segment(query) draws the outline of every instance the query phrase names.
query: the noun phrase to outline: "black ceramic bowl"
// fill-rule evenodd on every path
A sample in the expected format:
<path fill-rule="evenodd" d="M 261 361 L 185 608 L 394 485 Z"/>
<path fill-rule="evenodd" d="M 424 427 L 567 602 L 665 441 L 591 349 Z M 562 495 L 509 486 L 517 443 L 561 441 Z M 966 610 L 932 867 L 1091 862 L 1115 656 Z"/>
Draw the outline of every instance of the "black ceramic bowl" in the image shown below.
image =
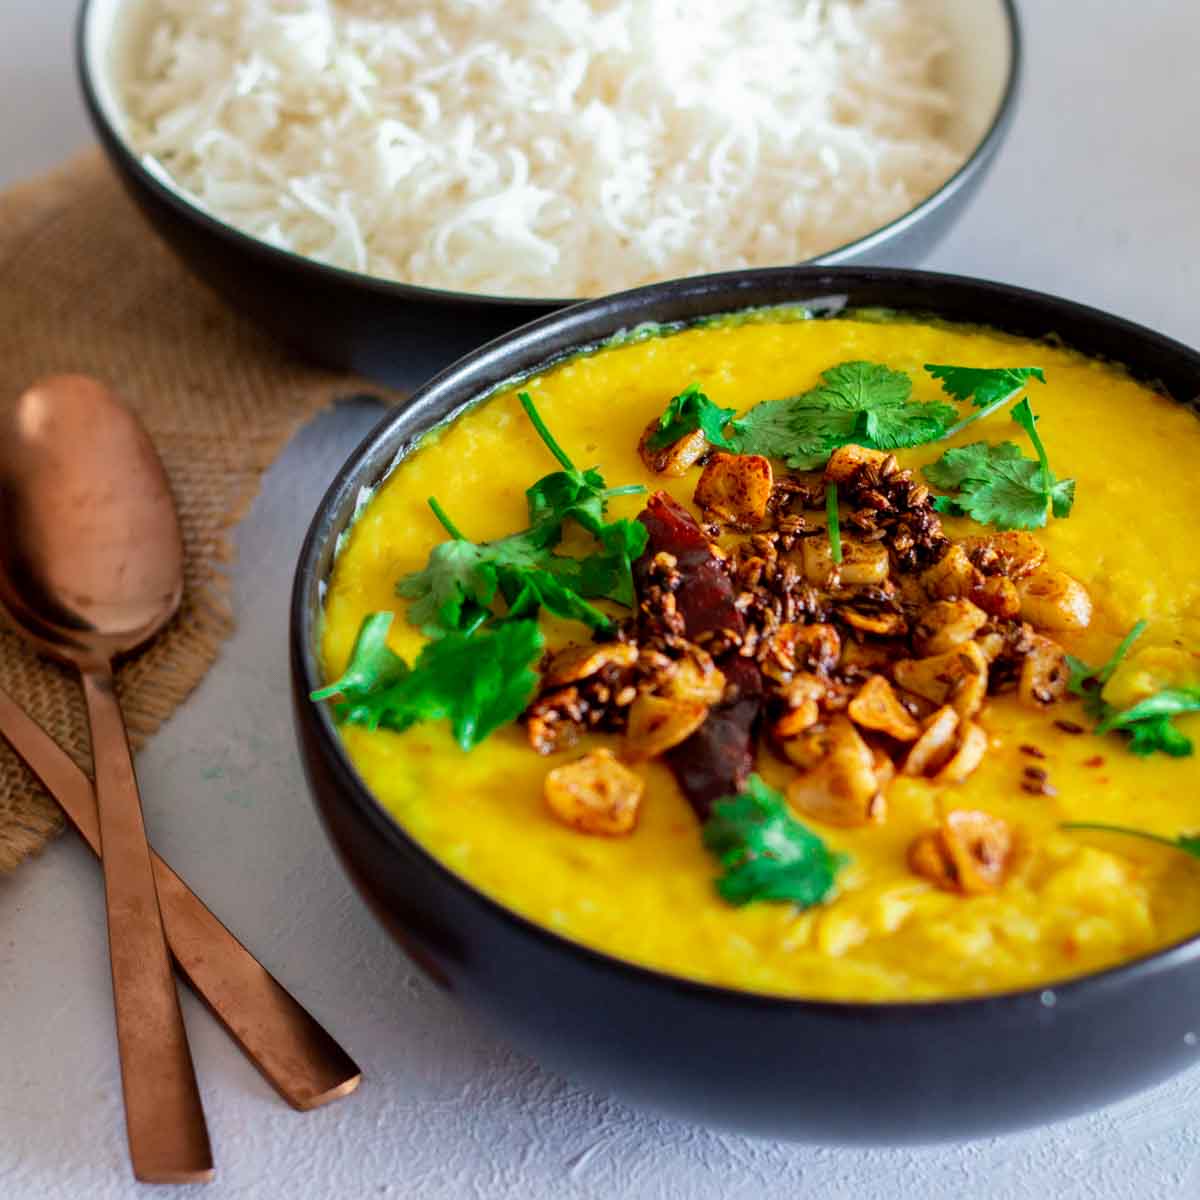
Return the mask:
<path fill-rule="evenodd" d="M 348 760 L 327 710 L 305 698 L 320 682 L 317 652 L 322 586 L 360 498 L 422 434 L 494 385 L 643 321 L 677 322 L 751 306 L 801 302 L 822 313 L 866 305 L 985 324 L 1031 337 L 1057 336 L 1085 353 L 1114 359 L 1188 403 L 1200 394 L 1200 355 L 1153 332 L 1079 305 L 1015 288 L 937 274 L 870 268 L 789 268 L 676 281 L 583 304 L 533 323 L 469 355 L 423 387 L 405 410 L 389 414 L 353 455 L 323 499 L 300 556 L 294 590 L 290 638 L 296 718 L 309 779 L 327 829 L 348 870 L 379 917 L 434 979 L 495 1020 L 512 1041 L 553 1068 L 653 1108 L 707 1123 L 771 1136 L 848 1141 L 926 1140 L 991 1133 L 1071 1114 L 1142 1088 L 1196 1061 L 1200 1020 L 1200 937 L 1119 968 L 1047 989 L 932 1003 L 830 1003 L 766 997 L 690 982 L 593 952 L 523 919 L 482 895 L 424 851 L 378 805 Z"/>
<path fill-rule="evenodd" d="M 393 385 L 411 386 L 483 342 L 572 301 L 559 298 L 518 298 L 459 293 L 397 283 L 320 264 L 248 236 L 207 214 L 139 161 L 125 138 L 126 125 L 113 81 L 143 29 L 148 0 L 83 0 L 78 24 L 78 62 L 84 98 L 99 139 L 129 194 L 187 266 L 237 309 L 302 356 L 335 368 L 348 368 Z M 948 230 L 978 186 L 1011 121 L 1019 69 L 1019 32 L 1013 0 L 943 0 L 956 49 L 947 64 L 947 82 L 959 102 L 950 133 L 966 157 L 964 165 L 932 195 L 892 223 L 814 260 L 826 264 L 858 262 L 909 264 L 919 261 Z"/>

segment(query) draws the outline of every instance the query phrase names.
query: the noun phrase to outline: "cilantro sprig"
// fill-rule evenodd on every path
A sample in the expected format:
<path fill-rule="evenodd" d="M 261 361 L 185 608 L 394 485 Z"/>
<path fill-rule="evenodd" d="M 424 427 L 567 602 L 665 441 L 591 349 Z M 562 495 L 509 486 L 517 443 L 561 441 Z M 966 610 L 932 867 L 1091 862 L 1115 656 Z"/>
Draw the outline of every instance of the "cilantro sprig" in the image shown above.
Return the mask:
<path fill-rule="evenodd" d="M 1194 743 L 1173 724 L 1173 718 L 1186 713 L 1200 712 L 1200 687 L 1184 687 L 1164 689 L 1123 710 L 1116 708 L 1103 699 L 1102 690 L 1147 626 L 1147 621 L 1141 620 L 1131 628 L 1107 662 L 1102 667 L 1094 668 L 1071 655 L 1067 659 L 1070 675 L 1068 690 L 1083 699 L 1085 710 L 1097 723 L 1093 732 L 1099 735 L 1118 730 L 1129 738 L 1129 750 L 1145 757 L 1157 751 L 1173 757 L 1188 757 L 1194 753 Z"/>
<path fill-rule="evenodd" d="M 1164 845 L 1179 850 L 1200 860 L 1200 835 L 1182 835 L 1172 838 L 1128 826 L 1091 822 L 1067 822 L 1059 825 L 1061 829 L 1071 831 L 1093 831 L 1130 836 Z"/>
<path fill-rule="evenodd" d="M 1076 487 L 1074 479 L 1058 480 L 1050 469 L 1048 456 L 1037 429 L 1038 418 L 1034 413 L 1027 397 L 1014 406 L 1011 413 L 1012 419 L 1025 430 L 1036 452 L 1040 468 L 1041 492 L 1049 501 L 1053 515 L 1057 518 L 1067 518 L 1073 506 Z M 1043 503 L 1042 517 L 1045 524 L 1045 504 Z"/>
<path fill-rule="evenodd" d="M 470 751 L 496 729 L 516 719 L 530 701 L 539 681 L 534 666 L 543 652 L 544 640 L 534 621 L 516 620 L 501 623 L 492 630 L 469 634 L 454 632 L 427 644 L 411 667 L 387 646 L 386 639 L 395 614 L 386 612 L 368 615 L 361 626 L 344 675 L 311 695 L 313 701 L 340 697 L 333 710 L 339 722 L 402 731 L 421 721 L 449 720 L 454 737 L 463 750 Z"/>
<path fill-rule="evenodd" d="M 838 503 L 838 496 L 837 485 L 831 482 L 827 484 L 825 497 L 827 521 L 827 535 L 829 540 L 831 557 L 833 562 L 840 565 L 843 560 Z"/>
<path fill-rule="evenodd" d="M 607 615 L 586 601 L 583 560 L 553 554 L 542 544 L 543 532 L 534 529 L 489 543 L 474 543 L 461 536 L 435 499 L 429 503 L 453 539 L 433 547 L 426 568 L 402 577 L 397 586 L 397 594 L 412 601 L 408 613 L 410 621 L 432 637 L 448 632 L 468 632 L 493 616 L 491 607 L 498 594 L 506 601 L 509 617 L 535 616 L 540 606 L 565 619 L 577 620 L 599 631 L 612 625 Z M 620 572 L 615 572 L 611 585 L 615 586 Z M 604 595 L 594 590 L 586 594 Z"/>
<path fill-rule="evenodd" d="M 387 646 L 387 635 L 394 617 L 390 611 L 370 615 L 364 618 L 353 646 L 347 668 L 341 676 L 323 688 L 313 692 L 310 697 L 314 701 L 321 701 L 339 694 L 346 698 L 370 695 L 389 687 L 407 674 L 409 669 L 406 663 Z"/>
<path fill-rule="evenodd" d="M 979 442 L 945 451 L 941 458 L 924 468 L 925 477 L 935 486 L 957 494 L 934 498 L 934 508 L 943 513 L 968 516 L 981 523 L 992 524 L 1003 530 L 1044 528 L 1048 509 L 1059 519 L 1070 515 L 1075 495 L 1074 479 L 1059 480 L 1052 472 L 1028 397 L 1014 406 L 1011 417 L 1027 432 L 1038 458 L 1027 459 L 1016 444 Z"/>
<path fill-rule="evenodd" d="M 710 444 L 726 450 L 735 450 L 735 443 L 725 435 L 724 430 L 735 415 L 735 410 L 720 408 L 694 383 L 670 400 L 659 421 L 659 428 L 648 438 L 647 445 L 651 450 L 661 450 L 699 429 Z"/>
<path fill-rule="evenodd" d="M 428 503 L 452 540 L 435 545 L 424 568 L 406 575 L 397 583 L 397 594 L 409 600 L 408 619 L 429 636 L 468 632 L 494 616 L 493 606 L 498 596 L 507 604 L 507 618 L 535 617 L 541 607 L 563 618 L 580 621 L 596 631 L 611 628 L 610 618 L 587 600 L 603 597 L 628 606 L 633 603 L 632 561 L 644 550 L 648 532 L 639 522 L 624 519 L 610 523 L 605 518 L 607 502 L 615 496 L 644 492 L 642 485 L 609 489 L 598 469 L 578 469 L 550 433 L 527 392 L 518 397 L 536 432 L 563 468 L 540 479 L 526 491 L 529 528 L 492 542 L 472 542 L 459 530 L 435 497 Z M 552 553 L 570 520 L 592 534 L 599 546 L 594 553 L 580 558 Z"/>
<path fill-rule="evenodd" d="M 944 403 L 913 401 L 910 375 L 879 363 L 856 359 L 824 370 L 817 385 L 803 394 L 759 403 L 738 419 L 734 410 L 715 405 L 695 383 L 671 399 L 647 445 L 656 451 L 700 429 L 710 444 L 724 450 L 781 459 L 793 468 L 812 469 L 822 465 L 833 451 L 849 442 L 884 451 L 910 447 L 946 439 L 1013 400 L 1032 378 L 1045 383 L 1044 371 L 1037 367 L 972 368 L 927 363 L 925 369 L 953 399 L 972 402 L 981 410 L 955 423 L 959 411 Z"/>
<path fill-rule="evenodd" d="M 924 370 L 940 383 L 946 393 L 961 401 L 969 400 L 976 405 L 984 408 L 1005 404 L 1033 378 L 1045 384 L 1044 371 L 1038 367 L 975 368 L 943 364 L 925 364 Z"/>
<path fill-rule="evenodd" d="M 1115 730 L 1130 736 L 1130 748 L 1134 753 L 1146 755 L 1159 751 L 1173 757 L 1188 757 L 1195 751 L 1192 741 L 1172 724 L 1172 718 L 1183 714 L 1200 712 L 1200 686 L 1164 689 L 1124 710 L 1107 714 L 1094 731 L 1099 734 Z"/>
<path fill-rule="evenodd" d="M 970 401 L 980 409 L 947 430 L 942 439 L 954 436 L 973 423 L 988 416 L 1014 399 L 1028 384 L 1031 379 L 1046 383 L 1044 371 L 1038 367 L 981 368 L 962 367 L 945 364 L 925 364 L 925 371 L 941 382 L 943 390 L 957 400 Z"/>
<path fill-rule="evenodd" d="M 560 540 L 565 523 L 572 519 L 596 536 L 605 526 L 604 516 L 609 500 L 618 496 L 645 493 L 645 486 L 635 484 L 610 489 L 597 468 L 578 469 L 550 432 L 528 393 L 522 391 L 518 396 L 519 402 L 542 441 L 563 469 L 544 476 L 526 491 L 531 530 L 537 532 L 545 546 L 554 545 Z"/>
<path fill-rule="evenodd" d="M 1100 691 L 1112 677 L 1135 643 L 1148 626 L 1148 621 L 1143 619 L 1136 622 L 1123 638 L 1108 660 L 1099 667 L 1091 667 L 1075 656 L 1067 655 L 1067 663 L 1070 674 L 1067 690 L 1083 699 L 1088 712 L 1099 719 L 1103 716 L 1103 703 L 1100 698 Z"/>
<path fill-rule="evenodd" d="M 824 371 L 817 386 L 802 395 L 760 403 L 734 424 L 737 451 L 784 459 L 791 468 L 810 469 L 822 466 L 836 448 L 851 443 L 884 450 L 916 446 L 942 437 L 958 413 L 952 406 L 937 402 L 916 402 L 911 400 L 912 382 L 908 375 L 881 364 L 859 360 L 843 363 Z"/>
<path fill-rule="evenodd" d="M 823 840 L 791 816 L 783 797 L 756 775 L 751 775 L 742 794 L 717 801 L 703 829 L 703 843 L 718 859 L 725 872 L 715 883 L 719 894 L 729 903 L 738 907 L 754 901 L 788 901 L 806 908 L 822 902 L 831 893 L 838 873 L 849 861 L 846 855 L 830 851 Z"/>

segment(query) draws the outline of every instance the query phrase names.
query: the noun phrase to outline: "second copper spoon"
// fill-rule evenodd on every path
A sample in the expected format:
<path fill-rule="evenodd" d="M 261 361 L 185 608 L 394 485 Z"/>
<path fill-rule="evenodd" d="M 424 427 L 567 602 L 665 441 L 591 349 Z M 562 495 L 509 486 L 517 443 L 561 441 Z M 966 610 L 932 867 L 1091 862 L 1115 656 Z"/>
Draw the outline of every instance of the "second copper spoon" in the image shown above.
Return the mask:
<path fill-rule="evenodd" d="M 166 862 L 151 852 L 159 900 L 167 940 L 180 972 L 284 1100 L 298 1110 L 308 1111 L 354 1092 L 361 1079 L 360 1070 L 348 1054 L 251 954 L 188 887 Z M 0 688 L 0 733 L 47 788 L 87 845 L 99 856 L 101 850 L 95 798 L 91 781 L 45 731 Z"/>
<path fill-rule="evenodd" d="M 0 409 L 0 601 L 21 632 L 43 651 L 80 669 L 91 728 L 115 1011 L 129 1145 L 134 1173 L 142 1182 L 199 1182 L 213 1177 L 211 1149 L 165 939 L 132 759 L 113 682 L 112 660 L 140 647 L 162 628 L 178 608 L 182 592 L 183 552 L 177 515 L 160 460 L 142 426 L 106 387 L 84 376 L 59 376 L 43 380 Z"/>

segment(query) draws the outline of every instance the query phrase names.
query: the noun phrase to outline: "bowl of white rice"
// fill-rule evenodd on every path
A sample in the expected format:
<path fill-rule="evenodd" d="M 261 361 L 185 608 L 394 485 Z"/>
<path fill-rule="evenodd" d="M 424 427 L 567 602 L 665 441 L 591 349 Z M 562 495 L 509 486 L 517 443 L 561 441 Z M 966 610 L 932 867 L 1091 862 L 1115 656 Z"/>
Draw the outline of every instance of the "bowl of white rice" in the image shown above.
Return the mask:
<path fill-rule="evenodd" d="M 672 278 L 791 263 L 913 264 L 949 228 L 997 150 L 1011 116 L 1019 67 L 1019 33 L 1012 0 L 441 0 L 84 0 L 79 23 L 79 64 L 85 99 L 102 143 L 126 187 L 155 227 L 192 270 L 259 325 L 309 359 L 408 386 L 485 341 L 563 304 Z"/>

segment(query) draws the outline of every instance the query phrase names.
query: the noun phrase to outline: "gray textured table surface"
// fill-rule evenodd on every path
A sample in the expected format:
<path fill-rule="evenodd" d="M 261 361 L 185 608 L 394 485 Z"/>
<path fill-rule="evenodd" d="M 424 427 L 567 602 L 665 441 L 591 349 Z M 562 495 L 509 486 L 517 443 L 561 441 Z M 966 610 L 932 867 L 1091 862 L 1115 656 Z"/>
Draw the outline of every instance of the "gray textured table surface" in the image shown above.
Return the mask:
<path fill-rule="evenodd" d="M 305 429 L 268 475 L 259 501 L 240 530 L 235 589 L 240 626 L 211 675 L 140 760 L 148 821 L 160 850 L 297 995 L 344 1041 L 368 1072 L 359 1095 L 304 1117 L 285 1109 L 196 1003 L 184 1001 L 221 1171 L 204 1195 L 245 1199 L 402 1196 L 425 1200 L 643 1197 L 676 1200 L 793 1197 L 851 1198 L 1200 1197 L 1200 1070 L 1111 1108 L 1059 1125 L 1001 1139 L 915 1150 L 804 1148 L 723 1136 L 646 1117 L 550 1076 L 512 1053 L 413 973 L 360 904 L 333 859 L 307 799 L 288 717 L 284 624 L 291 567 L 308 517 L 333 471 L 377 415 L 365 406 L 344 406 Z M 1200 14 L 1184 0 L 1025 0 L 1029 68 L 1018 120 L 985 191 L 928 266 L 1013 281 L 1087 301 L 1200 345 Z M 7 1200 L 110 1200 L 142 1194 L 128 1176 L 113 1039 L 99 874 L 79 844 L 69 836 L 0 885 L 0 1195 Z M 36 172 L 88 139 L 69 63 L 70 0 L 0 0 L 0 184 Z"/>

